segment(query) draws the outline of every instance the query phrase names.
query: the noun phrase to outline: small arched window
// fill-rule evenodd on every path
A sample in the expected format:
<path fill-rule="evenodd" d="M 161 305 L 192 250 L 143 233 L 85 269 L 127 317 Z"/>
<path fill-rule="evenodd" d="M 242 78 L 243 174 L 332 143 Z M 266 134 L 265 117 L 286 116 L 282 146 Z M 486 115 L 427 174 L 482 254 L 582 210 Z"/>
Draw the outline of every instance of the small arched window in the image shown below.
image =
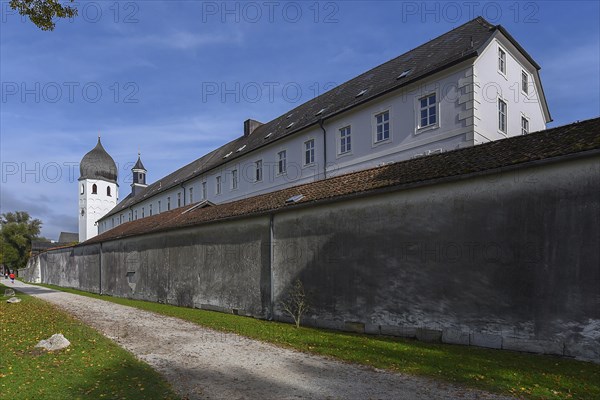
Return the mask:
<path fill-rule="evenodd" d="M 97 194 L 97 186 L 98 185 L 94 184 L 92 186 L 92 194 Z"/>
<path fill-rule="evenodd" d="M 107 187 L 107 196 L 111 197 L 111 188 L 109 187 Z"/>
<path fill-rule="evenodd" d="M 81 188 L 80 194 L 83 194 L 81 195 L 85 194 L 85 185 L 83 184 L 82 183 Z"/>

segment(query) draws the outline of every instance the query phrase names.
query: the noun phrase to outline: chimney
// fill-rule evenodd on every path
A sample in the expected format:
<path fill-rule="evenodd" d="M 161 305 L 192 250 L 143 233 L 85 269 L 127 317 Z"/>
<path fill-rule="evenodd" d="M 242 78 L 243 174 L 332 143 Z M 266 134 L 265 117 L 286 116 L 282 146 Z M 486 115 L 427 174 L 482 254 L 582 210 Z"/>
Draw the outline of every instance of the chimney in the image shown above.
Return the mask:
<path fill-rule="evenodd" d="M 244 136 L 248 136 L 253 133 L 254 130 L 264 124 L 260 122 L 252 119 L 249 119 L 244 122 Z"/>

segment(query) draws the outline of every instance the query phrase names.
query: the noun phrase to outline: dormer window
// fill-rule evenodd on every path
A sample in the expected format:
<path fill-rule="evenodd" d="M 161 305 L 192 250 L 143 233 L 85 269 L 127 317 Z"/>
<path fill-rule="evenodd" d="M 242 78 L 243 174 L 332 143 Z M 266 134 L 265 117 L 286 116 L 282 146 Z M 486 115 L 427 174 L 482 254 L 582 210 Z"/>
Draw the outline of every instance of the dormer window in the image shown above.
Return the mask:
<path fill-rule="evenodd" d="M 92 194 L 97 194 L 97 186 L 98 185 L 94 184 L 92 186 Z"/>

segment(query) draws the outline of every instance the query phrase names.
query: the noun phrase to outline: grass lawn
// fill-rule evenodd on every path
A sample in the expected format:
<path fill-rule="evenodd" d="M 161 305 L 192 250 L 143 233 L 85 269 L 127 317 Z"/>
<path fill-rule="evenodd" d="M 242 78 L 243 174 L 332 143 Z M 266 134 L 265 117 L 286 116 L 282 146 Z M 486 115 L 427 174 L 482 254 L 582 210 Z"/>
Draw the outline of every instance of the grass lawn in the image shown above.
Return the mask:
<path fill-rule="evenodd" d="M 48 303 L 30 296 L 17 292 L 17 297 L 23 301 L 16 304 L 6 304 L 7 297 L 3 297 L 6 286 L 0 284 L 0 398 L 11 399 L 177 399 L 169 384 L 154 370 L 101 334 Z M 61 333 L 72 343 L 68 348 L 54 352 L 47 352 L 33 347 L 41 340 L 47 338 L 56 333 Z"/>
<path fill-rule="evenodd" d="M 302 327 L 298 330 L 291 324 L 266 321 L 235 315 L 100 295 L 48 285 L 42 286 L 112 302 L 183 319 L 220 331 L 237 333 L 244 336 L 311 353 L 324 355 L 347 361 L 409 374 L 426 376 L 466 386 L 529 399 L 600 399 L 600 365 L 556 357 L 443 344 L 430 344 L 413 340 L 355 334 Z"/>

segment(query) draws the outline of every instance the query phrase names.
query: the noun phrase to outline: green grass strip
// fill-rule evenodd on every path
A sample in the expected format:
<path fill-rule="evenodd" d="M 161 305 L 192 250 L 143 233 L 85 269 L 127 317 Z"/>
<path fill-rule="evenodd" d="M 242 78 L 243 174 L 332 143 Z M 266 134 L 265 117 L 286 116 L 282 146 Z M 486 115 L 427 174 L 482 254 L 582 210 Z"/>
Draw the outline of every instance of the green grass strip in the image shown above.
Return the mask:
<path fill-rule="evenodd" d="M 356 334 L 302 327 L 297 330 L 293 325 L 210 311 L 180 307 L 139 300 L 128 299 L 96 294 L 49 285 L 40 285 L 50 288 L 116 303 L 186 320 L 218 331 L 235 333 L 243 336 L 310 353 L 333 357 L 341 360 L 414 375 L 426 376 L 439 380 L 498 393 L 532 399 L 600 399 L 600 365 L 557 357 L 454 345 L 424 343 L 416 340 Z"/>
<path fill-rule="evenodd" d="M 166 381 L 148 365 L 138 360 L 131 354 L 97 332 L 49 303 L 19 292 L 15 295 L 23 301 L 15 304 L 6 303 L 7 297 L 3 297 L 6 286 L 0 284 L 0 398 L 15 399 L 179 399 Z M 72 344 L 61 351 L 50 352 L 34 347 L 40 340 L 48 338 L 55 333 L 62 333 Z"/>

